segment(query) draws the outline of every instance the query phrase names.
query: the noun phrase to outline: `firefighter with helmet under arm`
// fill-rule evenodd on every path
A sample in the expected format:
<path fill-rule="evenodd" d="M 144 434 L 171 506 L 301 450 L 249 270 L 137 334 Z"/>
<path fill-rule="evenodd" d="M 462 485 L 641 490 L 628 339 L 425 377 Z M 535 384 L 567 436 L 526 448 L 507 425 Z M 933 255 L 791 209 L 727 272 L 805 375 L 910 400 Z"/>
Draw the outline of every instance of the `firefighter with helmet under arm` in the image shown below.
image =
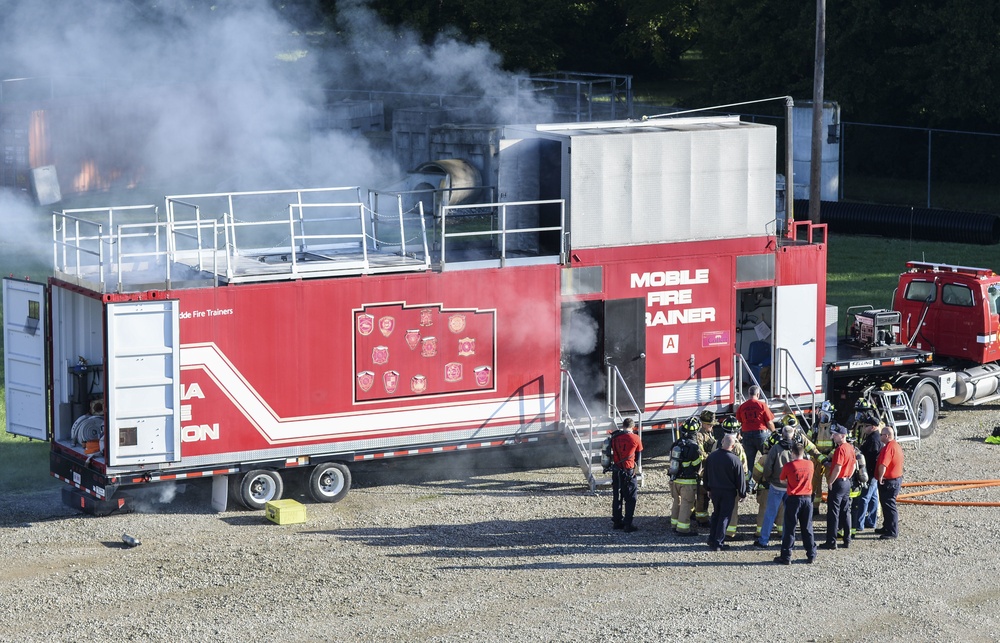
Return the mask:
<path fill-rule="evenodd" d="M 720 422 L 724 435 L 733 435 L 736 439 L 732 452 L 742 463 L 744 472 L 749 480 L 746 452 L 740 440 L 741 434 L 741 424 L 735 416 L 728 416 Z M 726 538 L 731 539 L 737 539 L 737 532 L 739 513 L 739 503 L 737 502 L 734 507 L 731 518 L 726 530 Z M 715 451 L 721 447 L 721 441 L 716 443 Z"/>
<path fill-rule="evenodd" d="M 717 440 L 715 436 L 715 427 L 718 425 L 714 411 L 706 410 L 700 414 L 701 428 L 696 435 L 696 439 L 701 447 L 703 454 L 711 453 L 714 449 Z M 695 519 L 699 525 L 707 526 L 710 522 L 710 508 L 708 494 L 703 479 L 703 470 L 700 470 L 695 506 Z"/>
<path fill-rule="evenodd" d="M 680 535 L 696 535 L 697 531 L 691 524 L 696 499 L 698 480 L 705 455 L 696 437 L 702 426 L 700 419 L 693 415 L 680 426 L 680 438 L 672 445 L 670 455 L 670 470 L 672 503 L 671 522 L 674 532 Z"/>

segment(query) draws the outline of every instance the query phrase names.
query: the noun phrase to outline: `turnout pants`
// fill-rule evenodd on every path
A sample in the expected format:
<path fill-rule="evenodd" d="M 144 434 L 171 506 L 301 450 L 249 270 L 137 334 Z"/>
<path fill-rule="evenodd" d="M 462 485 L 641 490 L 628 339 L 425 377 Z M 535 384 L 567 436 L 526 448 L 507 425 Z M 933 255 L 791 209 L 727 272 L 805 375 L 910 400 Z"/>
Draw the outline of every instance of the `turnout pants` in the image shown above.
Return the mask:
<path fill-rule="evenodd" d="M 690 533 L 692 529 L 691 520 L 695 504 L 697 489 L 697 481 L 692 479 L 682 479 L 671 482 L 671 492 L 673 500 L 671 518 L 671 526 L 680 533 Z"/>

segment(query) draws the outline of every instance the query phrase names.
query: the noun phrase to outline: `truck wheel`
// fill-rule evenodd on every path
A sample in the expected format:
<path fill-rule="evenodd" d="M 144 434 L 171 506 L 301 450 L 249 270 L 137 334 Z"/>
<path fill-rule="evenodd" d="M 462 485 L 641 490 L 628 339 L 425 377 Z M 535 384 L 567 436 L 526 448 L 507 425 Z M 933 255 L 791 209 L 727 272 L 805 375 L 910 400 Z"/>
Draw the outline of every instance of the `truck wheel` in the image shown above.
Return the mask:
<path fill-rule="evenodd" d="M 244 475 L 241 480 L 237 498 L 240 503 L 250 510 L 263 510 L 267 502 L 280 499 L 284 489 L 283 481 L 278 471 L 268 470 L 252 470 Z"/>
<path fill-rule="evenodd" d="M 310 475 L 308 487 L 309 494 L 315 501 L 328 503 L 337 502 L 346 496 L 351 486 L 352 479 L 350 471 L 347 466 L 339 463 L 325 463 L 316 466 Z"/>
<path fill-rule="evenodd" d="M 921 440 L 930 437 L 936 428 L 939 409 L 939 399 L 938 394 L 934 386 L 927 382 L 923 382 L 916 387 L 911 396 L 911 404 L 916 416 L 919 433 Z"/>

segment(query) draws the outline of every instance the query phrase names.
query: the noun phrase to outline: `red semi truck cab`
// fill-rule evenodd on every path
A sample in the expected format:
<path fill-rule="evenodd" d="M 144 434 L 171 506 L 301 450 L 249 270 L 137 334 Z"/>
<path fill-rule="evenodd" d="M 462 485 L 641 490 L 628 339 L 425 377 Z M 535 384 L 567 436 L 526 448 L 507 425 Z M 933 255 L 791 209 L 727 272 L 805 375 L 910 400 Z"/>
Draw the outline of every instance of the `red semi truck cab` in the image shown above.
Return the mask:
<path fill-rule="evenodd" d="M 914 347 L 933 351 L 940 362 L 943 358 L 974 364 L 986 364 L 1000 360 L 1000 341 L 997 336 L 1000 323 L 1000 275 L 989 269 L 912 261 L 907 263 L 907 271 L 901 275 L 892 306 L 900 313 L 900 342 Z"/>

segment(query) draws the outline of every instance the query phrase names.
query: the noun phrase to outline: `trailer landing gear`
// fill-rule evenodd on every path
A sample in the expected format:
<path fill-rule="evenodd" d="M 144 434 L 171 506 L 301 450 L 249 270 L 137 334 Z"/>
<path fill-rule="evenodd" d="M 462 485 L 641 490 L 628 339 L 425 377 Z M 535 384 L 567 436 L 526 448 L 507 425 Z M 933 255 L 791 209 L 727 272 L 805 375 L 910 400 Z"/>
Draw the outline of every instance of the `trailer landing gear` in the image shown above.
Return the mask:
<path fill-rule="evenodd" d="M 311 498 L 316 501 L 330 503 L 339 501 L 347 494 L 351 486 L 352 479 L 350 471 L 347 466 L 339 463 L 325 463 L 316 466 L 310 474 L 308 482 L 308 491 Z"/>

